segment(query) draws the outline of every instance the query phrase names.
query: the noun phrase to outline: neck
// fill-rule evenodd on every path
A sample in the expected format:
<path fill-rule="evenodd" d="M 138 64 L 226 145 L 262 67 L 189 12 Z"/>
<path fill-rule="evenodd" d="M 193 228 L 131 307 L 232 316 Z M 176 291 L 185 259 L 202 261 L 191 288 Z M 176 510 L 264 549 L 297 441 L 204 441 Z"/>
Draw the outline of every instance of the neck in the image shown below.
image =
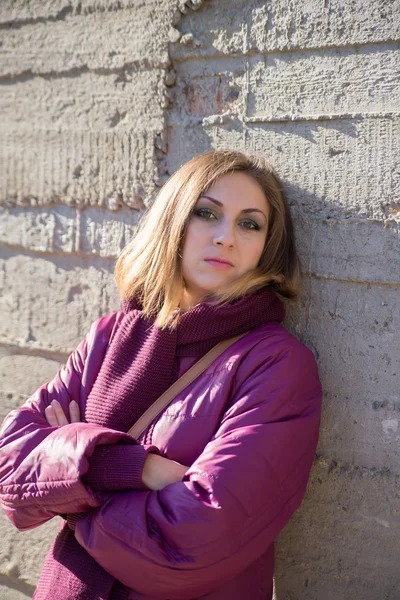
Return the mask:
<path fill-rule="evenodd" d="M 184 289 L 182 299 L 179 305 L 180 311 L 183 313 L 188 311 L 198 304 L 202 302 L 205 298 L 203 295 L 190 293 L 187 289 Z"/>

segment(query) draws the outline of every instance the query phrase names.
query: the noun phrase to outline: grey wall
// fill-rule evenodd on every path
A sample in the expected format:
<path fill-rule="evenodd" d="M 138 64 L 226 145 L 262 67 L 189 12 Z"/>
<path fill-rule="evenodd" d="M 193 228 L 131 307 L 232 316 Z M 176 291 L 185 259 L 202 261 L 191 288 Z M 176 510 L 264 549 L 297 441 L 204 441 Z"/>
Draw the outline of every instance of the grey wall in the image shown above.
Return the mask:
<path fill-rule="evenodd" d="M 233 147 L 267 154 L 285 181 L 293 212 L 305 275 L 303 302 L 289 310 L 286 325 L 316 353 L 325 392 L 320 445 L 305 502 L 277 541 L 276 600 L 395 600 L 400 598 L 399 373 L 399 330 L 400 110 L 400 0 L 312 0 L 307 2 L 240 0 L 176 1 L 136 0 L 3 0 L 0 6 L 0 106 L 1 166 L 0 189 L 0 371 L 1 375 L 0 402 L 2 416 L 19 404 L 40 384 L 49 379 L 98 316 L 119 307 L 112 276 L 114 258 L 133 233 L 145 206 L 168 175 L 193 155 L 211 148 Z M 56 521 L 29 533 L 16 533 L 0 515 L 0 598 L 14 600 L 31 597 L 47 547 L 59 526 Z"/>

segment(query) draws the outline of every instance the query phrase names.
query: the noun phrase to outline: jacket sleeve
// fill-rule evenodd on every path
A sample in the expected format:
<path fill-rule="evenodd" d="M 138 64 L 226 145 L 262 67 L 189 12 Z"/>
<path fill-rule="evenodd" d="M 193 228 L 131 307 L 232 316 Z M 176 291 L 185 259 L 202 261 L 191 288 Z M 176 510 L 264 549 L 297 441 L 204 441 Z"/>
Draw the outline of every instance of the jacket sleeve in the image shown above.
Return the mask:
<path fill-rule="evenodd" d="M 53 399 L 57 399 L 68 416 L 68 403 L 74 399 L 79 403 L 82 415 L 91 379 L 95 374 L 87 374 L 88 348 L 97 336 L 96 353 L 105 350 L 109 337 L 112 319 L 103 318 L 93 324 L 88 335 L 79 345 L 51 382 L 40 387 L 22 407 L 13 411 L 5 418 L 0 431 L 0 501 L 7 516 L 18 529 L 23 530 L 38 526 L 58 514 L 83 512 L 100 505 L 101 499 L 109 496 L 101 490 L 142 489 L 141 477 L 144 461 L 149 451 L 159 452 L 155 447 L 141 446 L 127 434 L 84 422 L 70 424 L 60 427 L 50 427 L 43 412 Z M 102 357 L 97 357 L 97 365 L 101 364 Z"/>
<path fill-rule="evenodd" d="M 77 540 L 102 567 L 126 585 L 141 593 L 155 598 L 188 599 L 201 596 L 223 585 L 263 554 L 300 504 L 305 491 L 317 444 L 320 415 L 321 389 L 313 354 L 297 341 L 292 348 L 257 366 L 239 385 L 216 433 L 197 460 L 188 470 L 183 481 L 168 486 L 158 492 L 123 492 L 110 498 L 99 508 L 91 511 L 78 522 L 75 533 Z"/>

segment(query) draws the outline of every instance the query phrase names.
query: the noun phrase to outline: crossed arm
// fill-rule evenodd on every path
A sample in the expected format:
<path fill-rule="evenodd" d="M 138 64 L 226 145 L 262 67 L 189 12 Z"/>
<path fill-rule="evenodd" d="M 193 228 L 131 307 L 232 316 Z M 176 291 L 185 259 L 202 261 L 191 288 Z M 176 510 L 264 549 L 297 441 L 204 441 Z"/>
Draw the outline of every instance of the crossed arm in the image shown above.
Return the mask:
<path fill-rule="evenodd" d="M 87 351 L 84 342 L 53 381 L 36 392 L 26 404 L 6 417 L 0 436 L 0 500 L 10 520 L 21 530 L 33 528 L 59 514 L 86 513 L 76 524 L 75 536 L 81 546 L 108 572 L 126 585 L 144 594 L 160 597 L 191 598 L 200 596 L 224 584 L 262 555 L 302 500 L 314 454 L 318 433 L 321 391 L 312 354 L 276 352 L 269 363 L 260 351 L 259 366 L 243 361 L 243 370 L 251 372 L 251 377 L 243 376 L 217 431 L 196 461 L 188 468 L 158 455 L 155 446 L 141 446 L 127 434 L 81 421 L 74 399 L 80 399 L 81 411 L 84 400 L 83 386 L 90 387 L 86 376 L 92 372 L 89 367 L 81 378 Z M 95 450 L 112 451 L 113 464 L 106 477 L 126 483 L 119 493 L 97 493 L 111 488 L 87 485 L 86 477 Z M 129 470 L 137 453 L 143 460 L 142 482 L 148 486 L 148 492 L 130 482 L 139 469 Z"/>
<path fill-rule="evenodd" d="M 160 490 L 168 485 L 182 480 L 188 468 L 188 467 L 174 461 L 153 453 L 149 453 L 145 461 L 142 474 L 142 480 L 144 485 L 151 490 Z M 69 403 L 69 421 L 60 403 L 55 398 L 45 410 L 45 417 L 50 426 L 55 427 L 60 427 L 81 421 L 79 405 L 74 399 Z"/>

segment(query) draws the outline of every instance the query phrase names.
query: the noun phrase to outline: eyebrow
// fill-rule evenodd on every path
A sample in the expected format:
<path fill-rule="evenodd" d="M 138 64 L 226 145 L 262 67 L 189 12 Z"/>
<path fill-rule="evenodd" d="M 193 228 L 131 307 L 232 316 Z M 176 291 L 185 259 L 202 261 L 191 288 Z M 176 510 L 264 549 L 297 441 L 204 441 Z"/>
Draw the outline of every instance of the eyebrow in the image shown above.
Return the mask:
<path fill-rule="evenodd" d="M 241 212 L 245 214 L 254 212 L 258 212 L 261 213 L 267 220 L 267 217 L 263 211 L 259 209 L 255 208 L 249 208 L 247 209 L 243 209 Z M 204 194 L 199 197 L 201 198 L 206 198 L 210 200 L 216 204 L 217 205 L 221 207 L 223 206 L 223 203 L 218 200 L 207 195 Z"/>

